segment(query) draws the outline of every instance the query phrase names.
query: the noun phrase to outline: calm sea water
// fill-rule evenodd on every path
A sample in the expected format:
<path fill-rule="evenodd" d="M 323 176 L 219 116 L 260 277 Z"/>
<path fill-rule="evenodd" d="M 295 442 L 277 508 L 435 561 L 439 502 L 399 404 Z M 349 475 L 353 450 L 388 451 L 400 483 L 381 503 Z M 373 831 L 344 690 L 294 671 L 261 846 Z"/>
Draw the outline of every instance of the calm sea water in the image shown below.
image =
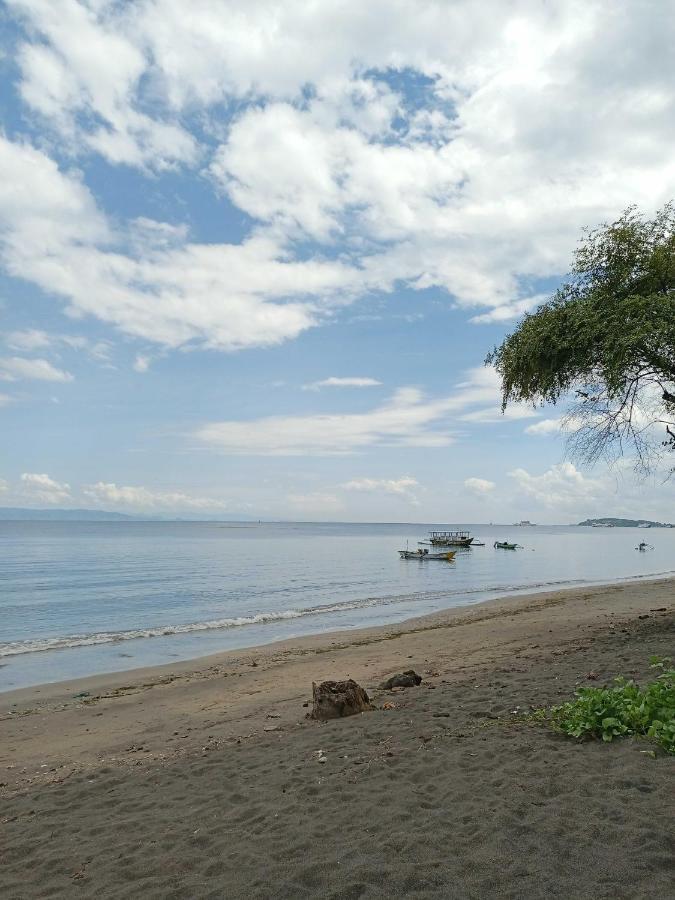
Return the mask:
<path fill-rule="evenodd" d="M 453 606 L 471 604 L 498 595 L 672 573 L 675 568 L 675 530 L 468 526 L 486 546 L 458 552 L 455 563 L 401 561 L 396 551 L 425 537 L 432 525 L 152 523 L 0 522 L 0 690 L 178 660 L 310 633 L 389 623 Z M 512 553 L 493 549 L 495 539 L 518 541 L 525 548 Z M 634 550 L 641 539 L 655 545 L 647 554 Z"/>

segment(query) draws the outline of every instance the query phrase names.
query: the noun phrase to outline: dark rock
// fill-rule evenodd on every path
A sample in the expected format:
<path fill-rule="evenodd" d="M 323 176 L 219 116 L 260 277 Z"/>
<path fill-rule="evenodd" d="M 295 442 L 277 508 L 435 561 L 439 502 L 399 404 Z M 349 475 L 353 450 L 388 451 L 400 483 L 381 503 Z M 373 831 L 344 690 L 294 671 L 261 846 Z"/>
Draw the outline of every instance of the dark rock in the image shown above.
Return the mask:
<path fill-rule="evenodd" d="M 348 716 L 374 709 L 365 690 L 353 680 L 340 681 L 342 682 L 326 681 L 319 684 L 313 683 L 313 706 L 311 717 L 315 719 L 325 720 Z"/>
<path fill-rule="evenodd" d="M 407 671 L 393 675 L 381 684 L 380 689 L 389 690 L 396 687 L 410 687 L 419 685 L 422 681 L 422 678 L 413 670 L 407 670 Z"/>

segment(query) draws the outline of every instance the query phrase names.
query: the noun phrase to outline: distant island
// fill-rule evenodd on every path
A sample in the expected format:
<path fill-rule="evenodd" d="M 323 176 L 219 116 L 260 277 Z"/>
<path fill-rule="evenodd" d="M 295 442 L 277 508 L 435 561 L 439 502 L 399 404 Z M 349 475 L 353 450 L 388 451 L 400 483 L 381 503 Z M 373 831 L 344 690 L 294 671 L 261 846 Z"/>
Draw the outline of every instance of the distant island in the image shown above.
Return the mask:
<path fill-rule="evenodd" d="M 206 522 L 240 523 L 247 524 L 261 521 L 259 519 L 248 515 L 240 514 L 235 518 L 228 517 L 225 513 L 219 516 L 214 514 L 186 515 L 154 514 L 129 514 L 104 510 L 52 508 L 43 509 L 0 507 L 0 521 L 67 521 L 90 522 L 189 522 L 193 521 Z"/>
<path fill-rule="evenodd" d="M 643 519 L 631 519 L 608 517 L 601 518 L 589 519 L 576 523 L 580 526 L 603 527 L 628 527 L 673 528 L 675 525 L 669 523 L 665 523 Z"/>
<path fill-rule="evenodd" d="M 0 521 L 132 521 L 137 517 L 121 513 L 101 510 L 77 509 L 40 509 L 0 507 Z"/>

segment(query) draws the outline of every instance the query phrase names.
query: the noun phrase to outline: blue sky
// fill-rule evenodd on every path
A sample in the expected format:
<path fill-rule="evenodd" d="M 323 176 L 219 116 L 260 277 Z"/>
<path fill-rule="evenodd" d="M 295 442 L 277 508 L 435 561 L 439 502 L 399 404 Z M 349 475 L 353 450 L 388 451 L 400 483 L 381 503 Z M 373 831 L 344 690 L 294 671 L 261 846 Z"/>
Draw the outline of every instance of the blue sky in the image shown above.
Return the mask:
<path fill-rule="evenodd" d="M 565 458 L 558 411 L 514 408 L 500 415 L 498 384 L 483 358 L 523 314 L 549 295 L 564 275 L 581 228 L 610 219 L 633 202 L 650 212 L 675 194 L 673 90 L 667 63 L 673 36 L 660 3 L 397 3 L 195 2 L 187 9 L 177 0 L 144 0 L 131 4 L 98 0 L 9 0 L 1 17 L 0 247 L 0 504 L 28 506 L 84 506 L 143 513 L 301 519 L 566 522 L 597 513 L 668 518 L 673 488 L 633 480 L 629 465 L 585 472 Z"/>

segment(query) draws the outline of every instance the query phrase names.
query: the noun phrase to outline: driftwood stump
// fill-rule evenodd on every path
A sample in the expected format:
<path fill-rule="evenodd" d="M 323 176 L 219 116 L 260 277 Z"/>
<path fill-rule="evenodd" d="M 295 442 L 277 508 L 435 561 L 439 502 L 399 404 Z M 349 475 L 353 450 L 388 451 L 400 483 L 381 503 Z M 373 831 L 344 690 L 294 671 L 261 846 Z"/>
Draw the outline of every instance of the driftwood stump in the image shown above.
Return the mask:
<path fill-rule="evenodd" d="M 407 670 L 407 671 L 393 675 L 380 685 L 380 689 L 388 690 L 395 687 L 410 687 L 419 685 L 423 679 L 413 670 Z"/>
<path fill-rule="evenodd" d="M 315 719 L 324 720 L 348 716 L 374 709 L 366 692 L 355 680 L 350 679 L 342 682 L 326 681 L 319 684 L 312 683 L 313 697 L 313 706 L 311 717 Z"/>

